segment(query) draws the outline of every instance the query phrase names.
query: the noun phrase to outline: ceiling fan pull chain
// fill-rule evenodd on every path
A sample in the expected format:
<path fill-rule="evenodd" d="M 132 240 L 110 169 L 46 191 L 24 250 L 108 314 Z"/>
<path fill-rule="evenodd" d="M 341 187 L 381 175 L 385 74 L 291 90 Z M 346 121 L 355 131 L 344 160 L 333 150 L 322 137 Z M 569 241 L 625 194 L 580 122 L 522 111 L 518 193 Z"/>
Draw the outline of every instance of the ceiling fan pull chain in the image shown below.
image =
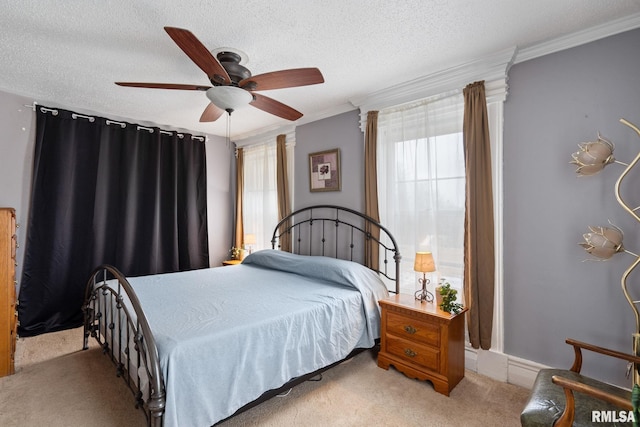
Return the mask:
<path fill-rule="evenodd" d="M 230 137 L 230 130 L 231 132 L 230 123 L 230 118 L 231 114 L 232 113 L 228 112 L 227 117 L 227 127 L 226 131 L 227 139 L 227 148 L 229 148 L 231 144 Z"/>

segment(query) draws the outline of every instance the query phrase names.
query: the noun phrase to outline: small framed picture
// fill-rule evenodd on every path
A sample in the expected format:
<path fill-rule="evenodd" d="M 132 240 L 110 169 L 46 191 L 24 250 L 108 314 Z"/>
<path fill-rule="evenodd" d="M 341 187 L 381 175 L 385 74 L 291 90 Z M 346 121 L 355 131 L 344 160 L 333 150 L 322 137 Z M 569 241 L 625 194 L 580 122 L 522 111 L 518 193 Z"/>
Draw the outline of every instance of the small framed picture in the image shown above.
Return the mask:
<path fill-rule="evenodd" d="M 340 154 L 339 149 L 335 149 L 309 154 L 309 166 L 310 192 L 331 191 L 341 191 L 340 172 Z"/>

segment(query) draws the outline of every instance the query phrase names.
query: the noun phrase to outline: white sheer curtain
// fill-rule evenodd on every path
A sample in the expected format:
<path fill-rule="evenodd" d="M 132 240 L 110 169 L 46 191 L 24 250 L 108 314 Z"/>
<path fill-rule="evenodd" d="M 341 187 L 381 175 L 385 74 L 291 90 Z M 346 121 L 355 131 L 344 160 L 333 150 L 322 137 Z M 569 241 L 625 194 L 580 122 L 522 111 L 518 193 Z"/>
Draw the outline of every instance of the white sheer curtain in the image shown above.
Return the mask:
<path fill-rule="evenodd" d="M 276 174 L 276 144 L 275 140 L 271 143 L 262 144 L 244 147 L 244 199 L 243 220 L 245 237 L 250 234 L 255 236 L 256 243 L 251 245 L 252 250 L 271 248 L 271 239 L 273 230 L 278 221 Z"/>
<path fill-rule="evenodd" d="M 414 259 L 416 251 L 429 251 L 433 253 L 437 271 L 430 276 L 431 283 L 429 291 L 433 292 L 435 286 L 440 278 L 446 279 L 454 288 L 461 290 L 463 275 L 463 250 L 465 199 L 465 170 L 462 137 L 463 109 L 464 101 L 460 91 L 439 98 L 380 111 L 378 119 L 378 186 L 381 223 L 391 230 L 399 244 L 402 257 L 401 268 L 401 293 L 414 293 L 420 286 L 413 268 Z"/>

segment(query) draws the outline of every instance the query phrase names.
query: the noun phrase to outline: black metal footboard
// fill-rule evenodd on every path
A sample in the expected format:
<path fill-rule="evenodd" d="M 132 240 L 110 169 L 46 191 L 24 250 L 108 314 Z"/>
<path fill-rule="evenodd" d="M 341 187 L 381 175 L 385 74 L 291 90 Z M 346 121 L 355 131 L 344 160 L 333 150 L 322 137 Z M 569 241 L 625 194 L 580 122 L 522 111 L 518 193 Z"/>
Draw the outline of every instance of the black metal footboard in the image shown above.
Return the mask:
<path fill-rule="evenodd" d="M 160 367 L 156 343 L 138 299 L 127 279 L 114 266 L 102 265 L 94 270 L 87 284 L 83 309 L 85 318 L 84 331 L 84 349 L 88 348 L 89 336 L 93 336 L 101 346 L 104 354 L 108 355 L 117 368 L 117 375 L 122 377 L 135 396 L 137 408 L 143 408 L 149 426 L 159 427 L 162 425 L 165 406 L 165 385 Z"/>

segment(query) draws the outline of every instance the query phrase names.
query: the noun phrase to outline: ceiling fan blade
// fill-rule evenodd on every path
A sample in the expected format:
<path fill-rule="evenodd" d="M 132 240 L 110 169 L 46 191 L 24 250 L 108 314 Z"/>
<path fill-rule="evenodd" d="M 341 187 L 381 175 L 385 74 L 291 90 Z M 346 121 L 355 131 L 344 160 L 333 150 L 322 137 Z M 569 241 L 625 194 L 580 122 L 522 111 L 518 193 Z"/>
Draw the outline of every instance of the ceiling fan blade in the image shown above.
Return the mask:
<path fill-rule="evenodd" d="M 295 121 L 304 115 L 296 110 L 278 101 L 260 94 L 253 93 L 254 99 L 250 104 L 251 105 L 266 112 L 288 120 Z"/>
<path fill-rule="evenodd" d="M 157 89 L 164 89 L 187 90 L 191 90 L 204 91 L 208 90 L 211 86 L 192 85 L 186 84 L 176 84 L 154 83 L 130 82 L 115 82 L 116 85 L 128 87 L 150 88 Z"/>
<path fill-rule="evenodd" d="M 206 73 L 210 80 L 218 82 L 226 85 L 232 82 L 227 72 L 220 63 L 202 43 L 189 31 L 184 29 L 172 27 L 164 27 L 165 30 L 174 41 L 187 55 L 194 63 Z"/>
<path fill-rule="evenodd" d="M 319 69 L 315 68 L 300 68 L 298 69 L 292 69 L 270 72 L 253 76 L 240 81 L 239 86 L 254 91 L 268 90 L 295 87 L 323 83 L 324 79 Z"/>
<path fill-rule="evenodd" d="M 212 122 L 217 120 L 225 111 L 218 107 L 212 103 L 209 103 L 203 112 L 200 118 L 199 122 Z"/>

